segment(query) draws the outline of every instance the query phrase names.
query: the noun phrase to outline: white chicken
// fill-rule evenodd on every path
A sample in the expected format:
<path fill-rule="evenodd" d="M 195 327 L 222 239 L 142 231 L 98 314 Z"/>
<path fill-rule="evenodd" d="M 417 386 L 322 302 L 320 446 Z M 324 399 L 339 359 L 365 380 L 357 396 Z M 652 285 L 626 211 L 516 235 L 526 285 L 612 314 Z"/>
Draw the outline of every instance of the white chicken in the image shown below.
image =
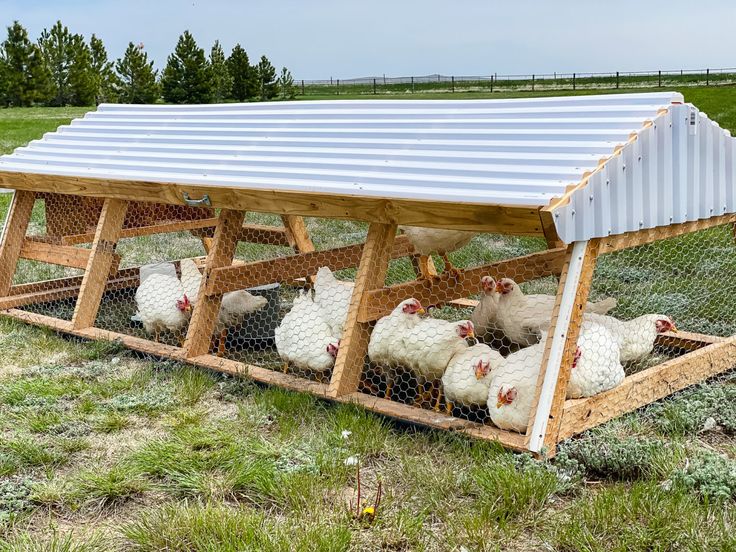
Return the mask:
<path fill-rule="evenodd" d="M 555 296 L 542 294 L 525 295 L 518 284 L 510 278 L 503 278 L 496 283 L 496 289 L 499 294 L 497 316 L 498 325 L 509 340 L 523 347 L 535 344 L 539 341 L 541 330 L 548 330 L 555 302 Z M 615 307 L 617 302 L 614 298 L 609 298 L 593 303 L 587 302 L 586 312 L 602 314 L 606 313 Z"/>
<path fill-rule="evenodd" d="M 504 336 L 503 332 L 498 326 L 498 322 L 497 317 L 499 294 L 496 289 L 496 280 L 490 276 L 485 276 L 481 278 L 481 296 L 470 318 L 474 325 L 476 336 L 482 343 L 493 344 L 496 348 L 502 343 Z"/>
<path fill-rule="evenodd" d="M 160 338 L 160 332 L 166 330 L 179 334 L 180 342 L 184 336 L 182 331 L 191 316 L 192 305 L 179 279 L 172 275 L 155 273 L 148 276 L 140 285 L 136 291 L 135 298 L 138 310 L 137 316 L 148 333 L 153 333 L 156 343 Z"/>
<path fill-rule="evenodd" d="M 436 392 L 435 410 L 439 410 L 442 397 L 440 381 L 452 357 L 469 347 L 465 339 L 474 337 L 473 323 L 467 320 L 456 322 L 428 318 L 422 320 L 408 332 L 403 340 L 403 350 L 399 349 L 398 356 L 401 365 L 413 372 L 416 377 L 421 388 L 424 388 L 426 383 L 430 384 L 430 396 Z M 424 402 L 426 398 L 425 394 L 417 393 L 417 402 Z"/>
<path fill-rule="evenodd" d="M 298 369 L 312 371 L 321 381 L 334 365 L 339 346 L 339 340 L 334 337 L 330 326 L 324 318 L 324 314 L 320 306 L 315 302 L 311 292 L 301 292 L 295 298 L 291 310 L 285 315 L 280 324 L 275 330 L 275 343 L 279 356 L 285 363 L 284 372 L 290 365 Z"/>
<path fill-rule="evenodd" d="M 333 335 L 339 339 L 342 335 L 354 287 L 354 283 L 337 280 L 331 270 L 327 267 L 321 267 L 317 272 L 314 281 L 314 301 L 322 308 L 326 320 L 332 329 Z"/>
<path fill-rule="evenodd" d="M 427 264 L 429 256 L 434 253 L 440 255 L 445 264 L 445 270 L 456 274 L 462 271 L 452 265 L 449 259 L 448 254 L 465 246 L 476 236 L 477 232 L 408 226 L 399 226 L 412 244 L 416 252 L 422 257 L 420 261 L 422 276 L 427 277 Z"/>
<path fill-rule="evenodd" d="M 409 331 L 421 322 L 421 316 L 425 311 L 420 302 L 414 298 L 410 298 L 399 303 L 390 314 L 378 320 L 371 334 L 368 346 L 368 355 L 371 362 L 387 370 L 387 382 L 385 398 L 390 400 L 395 370 L 401 363 L 404 357 L 405 347 L 404 340 Z"/>
<path fill-rule="evenodd" d="M 628 321 L 622 321 L 614 317 L 591 313 L 585 313 L 585 320 L 597 323 L 608 329 L 619 344 L 620 350 L 620 360 L 625 363 L 642 359 L 652 351 L 657 335 L 671 331 L 676 333 L 677 329 L 671 318 L 665 315 L 657 314 L 647 314 Z"/>
<path fill-rule="evenodd" d="M 509 355 L 493 372 L 487 398 L 487 404 L 490 416 L 494 424 L 500 428 L 524 433 L 526 431 L 536 390 L 536 386 L 544 353 L 547 332 L 543 332 L 541 342 L 520 350 Z"/>
<path fill-rule="evenodd" d="M 479 343 L 458 352 L 451 359 L 442 377 L 443 390 L 446 400 L 446 410 L 448 414 L 452 414 L 453 402 L 468 406 L 485 404 L 488 398 L 488 390 L 490 386 L 493 372 L 504 360 L 500 353 L 492 349 L 487 345 Z"/>
<path fill-rule="evenodd" d="M 265 307 L 268 300 L 264 297 L 254 295 L 244 290 L 238 290 L 223 294 L 214 333 L 218 334 L 217 356 L 224 356 L 226 342 L 229 329 L 242 323 L 246 316 Z M 192 259 L 183 259 L 180 264 L 182 284 L 188 297 L 195 297 L 190 300 L 194 307 L 201 283 L 202 276 L 198 268 Z"/>
<path fill-rule="evenodd" d="M 567 391 L 567 398 L 575 398 L 590 397 L 618 386 L 625 378 L 624 369 L 620 360 L 620 352 L 618 342 L 607 328 L 600 324 L 586 320 L 581 328 L 574 360 L 572 366 Z"/>

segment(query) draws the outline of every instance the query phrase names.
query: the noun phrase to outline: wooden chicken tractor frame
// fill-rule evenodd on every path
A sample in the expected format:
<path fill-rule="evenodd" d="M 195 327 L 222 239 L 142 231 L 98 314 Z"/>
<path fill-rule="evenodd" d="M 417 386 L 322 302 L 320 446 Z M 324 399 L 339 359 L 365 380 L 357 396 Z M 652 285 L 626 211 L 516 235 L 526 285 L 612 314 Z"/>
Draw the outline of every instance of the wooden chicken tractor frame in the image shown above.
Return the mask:
<path fill-rule="evenodd" d="M 3 315 L 84 338 L 118 340 L 132 349 L 343 402 L 357 403 L 370 410 L 407 421 L 500 442 L 508 448 L 552 455 L 559 441 L 730 368 L 736 363 L 736 337 L 723 338 L 694 334 L 667 334 L 657 337 L 685 352 L 680 356 L 626 378 L 620 386 L 590 398 L 566 400 L 565 395 L 582 316 L 597 259 L 600 255 L 720 225 L 736 223 L 736 216 L 730 215 L 565 245 L 557 239 L 548 209 L 462 205 L 409 201 L 331 199 L 295 193 L 261 193 L 221 188 L 179 189 L 174 185 L 87 181 L 77 178 L 5 175 L 0 184 L 16 188 L 0 244 L 0 309 Z M 519 273 L 518 282 L 556 275 L 559 279 L 556 301 L 528 428 L 524 435 L 359 392 L 359 383 L 366 356 L 370 325 L 410 296 L 429 304 L 473 305 L 467 298 L 477 292 L 481 276 Z M 311 276 L 321 265 L 336 270 L 357 267 L 355 284 L 340 348 L 329 383 L 320 383 L 266 368 L 217 357 L 210 353 L 210 339 L 224 292 Z M 202 238 L 207 252 L 199 295 L 183 346 L 177 347 L 95 327 L 96 317 L 105 291 L 134 288 L 140 283 L 137 268 L 119 270 L 116 244 L 120 238 L 189 230 Z M 387 286 L 386 275 L 390 259 L 412 255 L 414 249 L 404 236 L 396 236 L 400 224 L 546 237 L 549 250 L 471 268 L 457 274 L 443 273 L 436 277 Z M 366 242 L 318 252 L 313 246 L 301 216 L 322 216 L 370 222 Z M 84 270 L 84 275 L 28 284 L 12 285 L 17 262 L 21 257 Z M 233 261 L 238 240 L 292 246 L 294 255 L 253 262 Z M 19 308 L 62 299 L 77 299 L 71 321 L 34 313 Z M 34 202 L 41 197 L 47 204 L 47 235 L 31 238 L 26 235 Z M 281 214 L 284 228 L 245 224 L 246 210 Z M 86 219 L 64 222 L 54 215 L 54 204 L 75 205 Z M 207 192 L 212 204 L 222 209 L 185 207 L 181 191 L 197 198 Z M 137 211 L 138 226 L 127 224 L 126 212 Z M 90 242 L 91 249 L 74 247 Z"/>

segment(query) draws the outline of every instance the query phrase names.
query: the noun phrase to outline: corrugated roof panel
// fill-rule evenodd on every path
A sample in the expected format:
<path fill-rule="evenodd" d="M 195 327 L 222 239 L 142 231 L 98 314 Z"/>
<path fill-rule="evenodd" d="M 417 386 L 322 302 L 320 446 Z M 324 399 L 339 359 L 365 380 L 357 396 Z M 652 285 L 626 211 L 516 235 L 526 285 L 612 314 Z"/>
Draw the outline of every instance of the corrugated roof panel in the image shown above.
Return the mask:
<path fill-rule="evenodd" d="M 79 177 L 306 192 L 332 195 L 551 208 L 560 237 L 568 242 L 719 214 L 736 210 L 736 147 L 729 135 L 691 106 L 682 105 L 682 95 L 673 92 L 492 100 L 351 100 L 195 105 L 135 105 L 107 104 L 0 159 L 0 171 Z"/>

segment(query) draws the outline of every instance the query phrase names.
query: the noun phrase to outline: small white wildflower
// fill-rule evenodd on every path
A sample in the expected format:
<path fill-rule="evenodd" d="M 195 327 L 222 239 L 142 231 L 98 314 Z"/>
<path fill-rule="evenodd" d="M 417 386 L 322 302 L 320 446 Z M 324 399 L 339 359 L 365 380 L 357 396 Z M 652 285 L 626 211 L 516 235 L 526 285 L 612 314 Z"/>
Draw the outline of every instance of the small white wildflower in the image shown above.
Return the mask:
<path fill-rule="evenodd" d="M 352 432 L 348 430 L 343 430 L 341 433 L 341 437 L 344 439 L 348 439 L 352 434 Z"/>
<path fill-rule="evenodd" d="M 121 360 L 119 357 L 113 357 L 110 362 L 114 365 L 119 364 Z"/>
<path fill-rule="evenodd" d="M 359 461 L 357 456 L 351 456 L 347 458 L 346 458 L 344 462 L 345 467 L 346 466 L 355 466 L 357 465 Z"/>

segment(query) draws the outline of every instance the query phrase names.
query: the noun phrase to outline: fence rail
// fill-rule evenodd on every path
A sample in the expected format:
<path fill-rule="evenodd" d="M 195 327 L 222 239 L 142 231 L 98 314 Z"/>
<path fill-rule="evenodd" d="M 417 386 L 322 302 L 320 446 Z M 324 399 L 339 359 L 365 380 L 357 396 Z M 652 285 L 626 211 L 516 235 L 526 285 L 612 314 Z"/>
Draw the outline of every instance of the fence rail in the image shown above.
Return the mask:
<path fill-rule="evenodd" d="M 736 68 L 643 71 L 635 72 L 587 72 L 503 75 L 491 74 L 483 76 L 451 75 L 435 74 L 431 75 L 400 77 L 367 77 L 346 79 L 296 80 L 297 94 L 306 96 L 351 94 L 380 95 L 432 92 L 478 92 L 584 90 L 612 90 L 622 88 L 650 88 L 674 86 L 717 86 L 736 84 Z"/>

